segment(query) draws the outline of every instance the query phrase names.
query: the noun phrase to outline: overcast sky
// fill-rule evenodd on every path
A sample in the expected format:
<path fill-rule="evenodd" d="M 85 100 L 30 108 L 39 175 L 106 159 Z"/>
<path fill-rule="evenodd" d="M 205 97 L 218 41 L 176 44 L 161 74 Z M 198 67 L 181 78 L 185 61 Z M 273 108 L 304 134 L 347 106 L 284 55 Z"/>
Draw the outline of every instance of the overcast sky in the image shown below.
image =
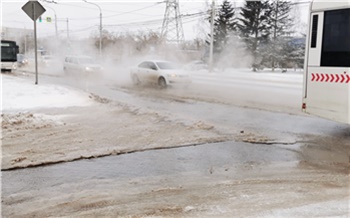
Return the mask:
<path fill-rule="evenodd" d="M 160 32 L 165 11 L 166 5 L 163 0 L 155 1 L 157 0 L 109 0 L 93 1 L 89 1 L 96 4 L 101 8 L 102 16 L 103 29 L 113 32 L 130 32 L 151 30 Z M 100 18 L 99 20 L 100 9 L 95 5 L 86 3 L 81 0 L 56 0 L 57 4 L 39 1 L 47 10 L 42 16 L 43 21 L 37 25 L 38 31 L 38 37 L 55 36 L 55 25 L 54 18 L 56 13 L 58 30 L 60 37 L 66 37 L 67 33 L 67 18 L 70 37 L 77 38 L 84 38 L 89 36 L 94 32 L 98 34 Z M 7 27 L 11 27 L 33 29 L 33 21 L 20 9 L 28 0 L 1 0 L 1 18 L 2 26 Z M 207 22 L 203 22 L 204 15 L 193 15 L 184 17 L 182 21 L 184 29 L 185 39 L 189 40 L 201 35 L 201 30 L 210 26 Z M 190 15 L 196 13 L 205 11 L 207 7 L 206 1 L 211 3 L 211 0 L 180 0 L 180 12 L 184 15 Z M 300 4 L 300 10 L 302 21 L 306 19 L 305 12 L 308 8 L 308 4 Z M 46 17 L 51 17 L 54 21 L 51 23 L 45 22 Z M 236 1 L 235 6 L 241 6 L 243 1 Z M 217 4 L 221 4 L 222 0 L 216 0 Z"/>

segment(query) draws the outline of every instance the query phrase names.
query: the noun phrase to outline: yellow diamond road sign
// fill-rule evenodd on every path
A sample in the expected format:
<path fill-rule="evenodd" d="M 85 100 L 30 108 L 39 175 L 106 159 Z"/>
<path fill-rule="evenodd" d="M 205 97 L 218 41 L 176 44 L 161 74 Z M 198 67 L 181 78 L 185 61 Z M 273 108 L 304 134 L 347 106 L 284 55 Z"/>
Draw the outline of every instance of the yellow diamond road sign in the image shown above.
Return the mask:
<path fill-rule="evenodd" d="M 29 0 L 22 8 L 22 10 L 34 21 L 35 21 L 46 11 L 45 9 L 38 1 L 34 0 Z"/>

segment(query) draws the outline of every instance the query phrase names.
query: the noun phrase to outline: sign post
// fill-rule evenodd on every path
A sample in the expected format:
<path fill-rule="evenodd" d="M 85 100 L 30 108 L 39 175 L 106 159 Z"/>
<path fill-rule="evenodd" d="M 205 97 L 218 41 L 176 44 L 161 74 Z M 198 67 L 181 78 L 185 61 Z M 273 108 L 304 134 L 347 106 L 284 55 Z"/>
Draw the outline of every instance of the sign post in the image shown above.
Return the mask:
<path fill-rule="evenodd" d="M 34 36 L 35 54 L 35 72 L 36 78 L 35 83 L 37 86 L 38 82 L 38 74 L 37 47 L 36 20 L 46 11 L 44 7 L 36 0 L 29 0 L 22 8 L 22 9 L 34 22 Z"/>

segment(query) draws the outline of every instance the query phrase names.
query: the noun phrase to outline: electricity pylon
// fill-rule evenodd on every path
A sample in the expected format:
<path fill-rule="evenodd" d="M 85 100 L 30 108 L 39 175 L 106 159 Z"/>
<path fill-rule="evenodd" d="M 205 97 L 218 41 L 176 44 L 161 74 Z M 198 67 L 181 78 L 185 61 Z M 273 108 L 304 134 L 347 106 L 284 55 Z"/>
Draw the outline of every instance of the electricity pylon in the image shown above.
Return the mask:
<path fill-rule="evenodd" d="M 161 34 L 162 38 L 163 38 L 170 42 L 175 42 L 178 44 L 184 41 L 184 33 L 181 18 L 179 6 L 179 0 L 167 0 L 166 3 L 166 8 L 164 16 Z"/>

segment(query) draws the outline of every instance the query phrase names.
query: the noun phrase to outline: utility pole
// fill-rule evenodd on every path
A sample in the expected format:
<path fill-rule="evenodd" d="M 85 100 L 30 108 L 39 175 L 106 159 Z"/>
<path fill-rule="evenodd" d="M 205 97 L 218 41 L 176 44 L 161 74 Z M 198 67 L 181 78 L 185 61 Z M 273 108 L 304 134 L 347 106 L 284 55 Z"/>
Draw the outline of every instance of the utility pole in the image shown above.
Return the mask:
<path fill-rule="evenodd" d="M 213 50 L 214 44 L 213 46 L 214 42 L 214 29 L 215 7 L 215 0 L 212 0 L 212 8 L 211 23 L 210 21 L 211 25 L 211 33 L 210 46 L 209 63 L 209 72 L 212 72 L 213 68 Z"/>
<path fill-rule="evenodd" d="M 273 33 L 274 31 L 273 36 L 273 52 L 276 52 L 276 47 L 277 31 L 277 21 L 278 15 L 279 11 L 278 13 L 279 0 L 275 0 L 275 15 L 274 20 Z M 273 56 L 272 63 L 272 71 L 275 71 L 275 68 L 276 60 Z"/>
<path fill-rule="evenodd" d="M 69 40 L 69 21 L 68 17 L 66 21 L 67 25 L 67 40 Z"/>
<path fill-rule="evenodd" d="M 54 15 L 55 17 L 55 30 L 56 40 L 58 40 L 58 33 L 57 24 L 57 20 L 56 11 Z"/>
<path fill-rule="evenodd" d="M 161 35 L 163 39 L 167 39 L 167 41 L 174 41 L 178 44 L 179 44 L 184 41 L 184 33 L 181 18 L 179 6 L 179 0 L 167 0 L 166 3 L 166 8 L 163 21 Z"/>
<path fill-rule="evenodd" d="M 102 53 L 102 13 L 100 8 L 100 33 L 99 48 L 99 53 L 101 59 Z"/>
<path fill-rule="evenodd" d="M 27 54 L 27 34 L 25 34 L 24 41 L 24 54 L 27 55 L 26 52 Z"/>
<path fill-rule="evenodd" d="M 101 58 L 102 54 L 102 11 L 100 6 L 94 3 L 90 2 L 86 1 L 88 0 L 83 0 L 84 2 L 95 5 L 96 6 L 97 6 L 100 11 L 100 26 L 99 30 L 100 34 L 99 41 L 99 53 Z"/>

